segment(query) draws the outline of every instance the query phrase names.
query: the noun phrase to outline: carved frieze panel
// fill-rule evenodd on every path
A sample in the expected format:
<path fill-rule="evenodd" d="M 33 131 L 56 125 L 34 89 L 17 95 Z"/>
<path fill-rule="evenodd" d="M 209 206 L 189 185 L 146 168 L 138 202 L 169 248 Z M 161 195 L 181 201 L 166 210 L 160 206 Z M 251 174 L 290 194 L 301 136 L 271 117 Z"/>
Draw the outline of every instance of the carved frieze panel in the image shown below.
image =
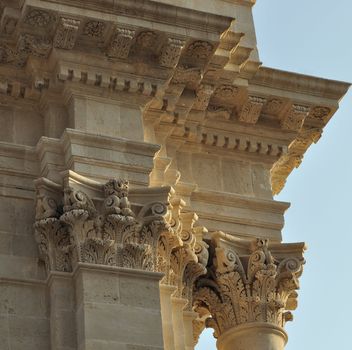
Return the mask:
<path fill-rule="evenodd" d="M 160 43 L 160 36 L 157 32 L 150 30 L 140 30 L 136 35 L 136 37 L 131 49 L 131 53 L 134 57 L 138 57 L 143 60 L 147 59 L 152 62 L 156 61 L 158 55 L 158 51 Z"/>
<path fill-rule="evenodd" d="M 182 84 L 192 89 L 196 89 L 200 82 L 202 78 L 202 72 L 200 68 L 194 67 L 190 67 L 186 65 L 178 65 L 175 69 L 174 74 L 172 79 L 172 83 L 177 84 Z"/>
<path fill-rule="evenodd" d="M 330 115 L 331 115 L 332 111 L 331 108 L 318 106 L 319 107 L 314 107 L 309 115 L 309 117 L 315 119 L 319 121 L 326 122 Z"/>
<path fill-rule="evenodd" d="M 0 64 L 5 64 L 9 63 L 13 64 L 17 66 L 22 66 L 24 61 L 26 60 L 26 56 L 21 56 L 15 48 L 11 47 L 8 45 L 2 43 L 1 45 L 0 43 Z"/>
<path fill-rule="evenodd" d="M 216 105 L 222 105 L 224 104 L 230 106 L 234 106 L 236 103 L 236 96 L 238 95 L 239 89 L 235 86 L 227 84 L 225 84 L 217 87 L 214 92 L 211 99 L 211 102 Z"/>
<path fill-rule="evenodd" d="M 280 99 L 274 98 L 269 99 L 262 109 L 263 113 L 274 116 L 278 116 L 282 110 L 282 109 L 284 106 L 284 101 Z"/>
<path fill-rule="evenodd" d="M 35 56 L 42 57 L 47 57 L 52 49 L 52 41 L 48 37 L 44 37 L 27 34 L 22 34 L 18 42 L 17 47 L 18 52 L 23 55 L 27 55 L 31 54 Z"/>
<path fill-rule="evenodd" d="M 206 117 L 211 119 L 226 120 L 230 120 L 231 116 L 233 111 L 229 108 L 224 107 L 216 105 L 209 105 L 206 112 Z"/>
<path fill-rule="evenodd" d="M 24 23 L 29 26 L 36 28 L 47 30 L 51 28 L 55 25 L 56 21 L 56 17 L 54 13 L 40 9 L 32 8 L 30 8 L 27 12 L 24 18 Z"/>
<path fill-rule="evenodd" d="M 200 40 L 196 40 L 189 44 L 186 49 L 185 53 L 183 57 L 183 60 L 189 64 L 191 63 L 196 66 L 203 66 L 208 62 L 211 57 L 213 53 L 215 48 L 213 44 L 209 42 Z"/>
<path fill-rule="evenodd" d="M 95 20 L 88 20 L 84 25 L 82 34 L 93 39 L 100 39 L 104 36 L 107 26 L 105 22 L 103 22 Z"/>

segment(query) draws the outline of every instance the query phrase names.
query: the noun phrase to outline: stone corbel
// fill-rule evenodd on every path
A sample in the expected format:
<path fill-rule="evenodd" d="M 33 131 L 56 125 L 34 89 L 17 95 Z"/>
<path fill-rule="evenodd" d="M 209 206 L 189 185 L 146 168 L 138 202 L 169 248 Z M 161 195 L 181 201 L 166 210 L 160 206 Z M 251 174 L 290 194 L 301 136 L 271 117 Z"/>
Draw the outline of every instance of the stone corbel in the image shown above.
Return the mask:
<path fill-rule="evenodd" d="M 295 131 L 297 132 L 300 131 L 303 125 L 304 121 L 309 114 L 311 108 L 297 104 L 293 104 L 288 113 L 285 114 L 281 122 L 281 127 L 286 130 Z"/>
<path fill-rule="evenodd" d="M 114 58 L 124 59 L 128 58 L 135 34 L 135 30 L 121 27 L 117 27 L 114 33 L 107 51 L 107 56 Z"/>
<path fill-rule="evenodd" d="M 159 58 L 159 62 L 161 66 L 168 68 L 174 68 L 177 64 L 181 55 L 182 50 L 185 44 L 185 41 L 180 39 L 174 38 L 168 38 L 167 41 L 163 47 Z"/>
<path fill-rule="evenodd" d="M 242 108 L 242 109 L 239 115 L 239 121 L 251 124 L 256 124 L 260 116 L 262 110 L 267 100 L 264 98 L 256 96 L 249 96 L 247 101 Z"/>
<path fill-rule="evenodd" d="M 80 20 L 69 18 L 61 17 L 54 39 L 53 45 L 57 48 L 65 49 L 69 50 L 74 48 L 78 35 L 79 25 L 80 27 Z"/>

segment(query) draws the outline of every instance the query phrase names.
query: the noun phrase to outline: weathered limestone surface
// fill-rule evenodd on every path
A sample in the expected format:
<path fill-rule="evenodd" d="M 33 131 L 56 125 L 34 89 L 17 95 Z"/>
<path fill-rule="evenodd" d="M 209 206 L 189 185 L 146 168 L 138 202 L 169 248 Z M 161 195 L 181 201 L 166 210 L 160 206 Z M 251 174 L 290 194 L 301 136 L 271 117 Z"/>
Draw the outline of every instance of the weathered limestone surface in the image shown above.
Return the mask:
<path fill-rule="evenodd" d="M 290 172 L 300 164 L 307 149 L 321 137 L 323 129 L 335 112 L 350 84 L 281 71 L 263 66 L 259 59 L 252 13 L 253 0 L 0 0 L 0 350 L 158 350 L 193 350 L 204 327 L 214 327 L 218 350 L 282 350 L 288 339 L 283 327 L 297 304 L 297 291 L 304 264 L 304 243 L 283 244 L 281 234 L 288 203 L 274 201 L 272 196 L 282 189 Z"/>

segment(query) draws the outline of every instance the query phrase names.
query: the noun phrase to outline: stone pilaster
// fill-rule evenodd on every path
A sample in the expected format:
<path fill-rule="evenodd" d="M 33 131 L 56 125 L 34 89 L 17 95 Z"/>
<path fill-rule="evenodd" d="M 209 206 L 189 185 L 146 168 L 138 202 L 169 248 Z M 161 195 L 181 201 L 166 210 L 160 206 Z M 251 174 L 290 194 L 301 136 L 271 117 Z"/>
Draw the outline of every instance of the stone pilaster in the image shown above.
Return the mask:
<path fill-rule="evenodd" d="M 171 201 L 171 208 L 167 219 L 169 224 L 170 230 L 169 232 L 164 231 L 159 240 L 158 259 L 158 269 L 165 274 L 160 285 L 161 301 L 161 305 L 163 320 L 164 344 L 166 350 L 170 349 L 175 350 L 193 349 L 194 345 L 193 336 L 193 318 L 197 317 L 196 313 L 192 311 L 193 288 L 194 282 L 198 277 L 206 273 L 206 267 L 208 260 L 207 244 L 203 240 L 203 235 L 207 230 L 203 227 L 196 226 L 197 216 L 191 212 L 184 212 L 183 208 L 185 204 L 182 200 L 174 198 Z"/>
<path fill-rule="evenodd" d="M 214 334 L 217 339 L 218 350 L 282 350 L 287 342 L 287 337 L 283 328 L 287 320 L 293 319 L 290 311 L 296 307 L 296 291 L 299 287 L 298 280 L 302 272 L 304 244 L 271 244 L 266 240 L 259 239 L 251 243 L 239 240 L 220 233 L 214 235 L 213 246 L 214 252 L 213 261 L 208 268 L 208 274 L 200 278 L 196 283 L 196 292 L 194 300 L 195 309 L 203 315 L 207 313 L 209 317 L 206 321 L 206 326 L 214 328 Z"/>
<path fill-rule="evenodd" d="M 135 347 L 161 349 L 163 345 L 161 312 L 160 307 L 159 282 L 163 275 L 157 271 L 159 242 L 161 235 L 166 238 L 171 232 L 167 219 L 170 188 L 136 189 L 129 190 L 128 181 L 122 179 L 111 180 L 104 185 L 69 171 L 62 173 L 61 185 L 44 178 L 36 180 L 37 194 L 36 219 L 34 227 L 41 260 L 45 263 L 49 281 L 49 293 L 51 297 L 50 311 L 52 335 L 51 343 L 53 348 L 61 349 L 65 346 L 81 350 L 102 349 L 109 349 L 113 346 L 135 349 Z M 71 293 L 69 298 L 65 299 L 58 295 L 59 292 Z M 62 327 L 66 319 L 68 323 L 76 320 L 69 328 Z"/>

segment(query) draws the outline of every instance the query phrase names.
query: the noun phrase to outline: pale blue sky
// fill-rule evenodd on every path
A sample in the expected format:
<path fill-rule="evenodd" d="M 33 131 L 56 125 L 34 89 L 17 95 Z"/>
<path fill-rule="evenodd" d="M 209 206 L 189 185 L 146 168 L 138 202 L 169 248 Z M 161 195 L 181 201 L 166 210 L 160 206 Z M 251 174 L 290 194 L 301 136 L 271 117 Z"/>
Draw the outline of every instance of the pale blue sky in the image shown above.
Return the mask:
<path fill-rule="evenodd" d="M 352 95 L 351 90 L 344 98 L 338 111 L 325 129 L 322 139 L 307 152 L 302 165 L 291 174 L 284 190 L 276 199 L 291 202 L 291 207 L 285 215 L 286 225 L 283 233 L 285 242 L 306 241 L 309 249 L 306 254 L 307 262 L 301 284 L 298 309 L 294 313 L 294 320 L 285 327 L 289 334 L 289 342 L 285 350 L 352 350 L 352 284 L 351 280 L 352 234 L 352 194 L 351 187 L 352 161 L 350 140 L 352 140 Z M 264 65 L 280 69 L 344 81 L 352 82 L 352 0 L 258 0 L 254 8 L 254 13 L 260 57 Z M 216 350 L 215 343 L 211 335 L 211 330 L 206 330 L 196 350 Z"/>

